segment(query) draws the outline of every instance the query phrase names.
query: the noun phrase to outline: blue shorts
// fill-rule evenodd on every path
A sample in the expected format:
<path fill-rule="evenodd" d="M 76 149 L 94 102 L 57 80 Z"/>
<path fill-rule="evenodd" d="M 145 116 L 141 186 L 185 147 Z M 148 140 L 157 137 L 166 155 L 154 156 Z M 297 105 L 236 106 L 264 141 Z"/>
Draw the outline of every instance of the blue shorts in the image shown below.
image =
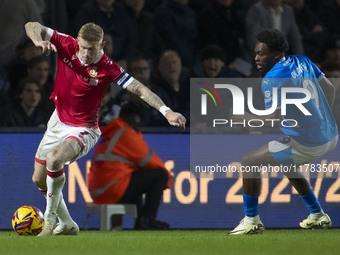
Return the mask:
<path fill-rule="evenodd" d="M 290 164 L 305 164 L 310 162 L 322 156 L 328 152 L 333 150 L 336 146 L 338 139 L 338 135 L 331 140 L 325 144 L 319 146 L 311 147 L 306 146 L 302 145 L 292 138 L 288 136 L 269 142 L 268 145 L 269 150 L 276 161 L 279 163 L 287 165 Z"/>

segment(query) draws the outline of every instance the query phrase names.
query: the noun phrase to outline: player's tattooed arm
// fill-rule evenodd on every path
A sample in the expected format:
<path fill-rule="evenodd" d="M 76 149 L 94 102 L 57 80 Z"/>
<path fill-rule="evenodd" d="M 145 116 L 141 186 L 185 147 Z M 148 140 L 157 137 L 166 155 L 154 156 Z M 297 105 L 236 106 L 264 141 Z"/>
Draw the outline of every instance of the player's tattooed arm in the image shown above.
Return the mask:
<path fill-rule="evenodd" d="M 37 22 L 29 22 L 25 24 L 25 28 L 27 36 L 34 42 L 44 41 L 43 40 L 43 38 L 45 38 L 47 31 L 47 27 L 44 26 Z"/>
<path fill-rule="evenodd" d="M 145 86 L 138 81 L 134 80 L 128 85 L 127 90 L 137 95 L 147 103 L 151 106 L 160 111 L 168 121 L 170 125 L 180 127 L 184 129 L 185 127 L 186 121 L 185 117 L 181 114 L 176 112 L 173 112 L 170 108 L 166 107 L 164 103 L 158 96 Z"/>
<path fill-rule="evenodd" d="M 154 93 L 144 85 L 138 81 L 134 79 L 131 83 L 127 88 L 127 90 L 137 95 L 138 96 L 151 106 L 158 110 L 159 109 L 164 105 L 164 102 Z"/>
<path fill-rule="evenodd" d="M 57 51 L 56 47 L 51 42 L 47 41 L 44 40 L 45 37 L 47 33 L 48 28 L 44 26 L 37 22 L 29 22 L 25 24 L 25 28 L 27 36 L 32 40 L 36 47 L 40 47 L 42 49 L 42 53 L 47 55 L 48 56 L 49 55 L 51 51 Z"/>

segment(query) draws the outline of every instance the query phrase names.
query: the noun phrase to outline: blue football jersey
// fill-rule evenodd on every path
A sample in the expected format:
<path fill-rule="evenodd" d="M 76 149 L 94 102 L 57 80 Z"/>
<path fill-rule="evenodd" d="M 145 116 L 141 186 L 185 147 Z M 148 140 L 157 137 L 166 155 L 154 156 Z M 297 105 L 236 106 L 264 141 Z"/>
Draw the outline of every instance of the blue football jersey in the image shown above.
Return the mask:
<path fill-rule="evenodd" d="M 289 92 L 285 93 L 286 97 L 283 101 L 286 106 L 286 115 L 282 115 L 283 124 L 280 128 L 284 134 L 290 136 L 303 145 L 308 146 L 318 146 L 326 143 L 336 136 L 338 132 L 336 122 L 326 98 L 320 86 L 319 81 L 325 76 L 316 65 L 307 57 L 299 55 L 292 55 L 284 58 L 271 69 L 265 76 L 262 81 L 262 92 L 264 96 L 266 109 L 271 108 L 275 96 L 273 92 L 273 88 L 277 88 L 277 109 L 282 108 L 282 101 L 281 94 L 282 88 L 300 88 L 307 89 L 311 95 L 311 99 L 301 105 L 299 109 L 295 104 L 287 104 L 287 101 L 296 102 L 306 97 L 305 93 L 297 92 Z M 300 109 L 302 105 L 309 113 L 304 112 Z"/>

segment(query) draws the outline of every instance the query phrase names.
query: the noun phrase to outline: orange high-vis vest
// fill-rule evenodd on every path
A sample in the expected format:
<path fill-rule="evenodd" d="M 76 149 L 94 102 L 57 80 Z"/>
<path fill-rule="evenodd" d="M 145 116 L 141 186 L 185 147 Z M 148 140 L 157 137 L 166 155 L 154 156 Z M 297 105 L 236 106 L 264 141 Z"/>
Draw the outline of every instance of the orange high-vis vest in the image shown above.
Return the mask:
<path fill-rule="evenodd" d="M 129 184 L 133 172 L 142 167 L 157 169 L 163 168 L 168 174 L 170 181 L 171 173 L 165 167 L 162 161 L 148 146 L 144 140 L 142 134 L 132 129 L 121 117 L 113 120 L 106 126 L 101 128 L 102 134 L 101 138 L 95 149 L 90 170 L 88 177 L 88 188 L 95 204 L 109 204 L 118 202 L 125 192 Z M 171 185 L 169 181 L 168 186 Z"/>

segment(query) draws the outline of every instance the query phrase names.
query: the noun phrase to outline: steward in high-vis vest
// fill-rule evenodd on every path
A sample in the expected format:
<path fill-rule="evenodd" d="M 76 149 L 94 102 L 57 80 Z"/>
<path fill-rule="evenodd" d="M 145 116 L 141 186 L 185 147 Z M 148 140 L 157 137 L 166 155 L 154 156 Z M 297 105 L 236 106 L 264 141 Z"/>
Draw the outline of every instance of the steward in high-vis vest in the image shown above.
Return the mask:
<path fill-rule="evenodd" d="M 102 135 L 100 140 L 95 149 L 88 178 L 88 184 L 90 193 L 95 204 L 133 203 L 137 204 L 138 212 L 138 217 L 136 223 L 135 228 L 140 229 L 165 229 L 169 227 L 169 224 L 160 222 L 155 219 L 164 189 L 171 186 L 171 174 L 165 167 L 161 159 L 149 148 L 142 135 L 138 130 L 140 120 L 138 115 L 130 105 L 121 109 L 120 117 L 111 121 L 108 125 L 101 128 Z M 142 206 L 142 195 L 145 194 L 145 202 Z"/>

